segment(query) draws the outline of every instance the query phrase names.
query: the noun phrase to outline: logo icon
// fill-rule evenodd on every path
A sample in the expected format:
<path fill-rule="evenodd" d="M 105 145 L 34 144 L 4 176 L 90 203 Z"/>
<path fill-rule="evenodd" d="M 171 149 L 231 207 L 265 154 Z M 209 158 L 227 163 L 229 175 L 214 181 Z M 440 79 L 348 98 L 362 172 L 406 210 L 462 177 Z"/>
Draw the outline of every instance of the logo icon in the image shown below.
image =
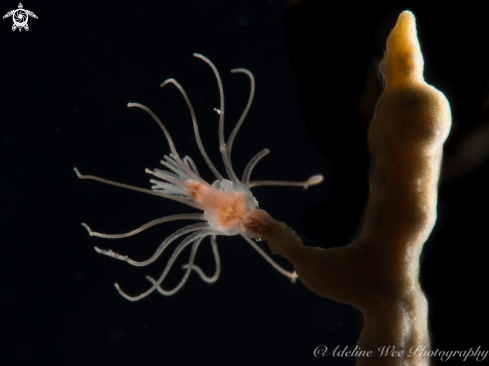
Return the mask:
<path fill-rule="evenodd" d="M 39 17 L 32 12 L 28 10 L 24 9 L 22 3 L 19 3 L 18 8 L 11 11 L 4 15 L 3 18 L 4 19 L 8 17 L 12 16 L 14 25 L 13 23 L 12 30 L 15 31 L 18 27 L 19 33 L 23 27 L 27 32 L 29 29 L 29 27 L 27 23 L 28 21 L 29 16 L 30 16 L 37 19 Z"/>

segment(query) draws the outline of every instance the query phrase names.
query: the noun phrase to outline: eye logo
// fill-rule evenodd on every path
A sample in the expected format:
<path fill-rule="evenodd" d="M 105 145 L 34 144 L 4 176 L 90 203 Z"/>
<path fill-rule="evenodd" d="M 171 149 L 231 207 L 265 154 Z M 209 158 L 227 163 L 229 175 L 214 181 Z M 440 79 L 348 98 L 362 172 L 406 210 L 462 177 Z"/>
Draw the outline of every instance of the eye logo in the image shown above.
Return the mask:
<path fill-rule="evenodd" d="M 18 8 L 11 11 L 4 15 L 3 18 L 4 19 L 8 17 L 12 16 L 14 25 L 13 23 L 12 30 L 15 31 L 18 27 L 19 33 L 23 27 L 27 32 L 29 29 L 29 27 L 27 23 L 28 21 L 29 16 L 30 16 L 37 19 L 39 17 L 32 12 L 23 8 L 23 4 L 19 3 Z"/>

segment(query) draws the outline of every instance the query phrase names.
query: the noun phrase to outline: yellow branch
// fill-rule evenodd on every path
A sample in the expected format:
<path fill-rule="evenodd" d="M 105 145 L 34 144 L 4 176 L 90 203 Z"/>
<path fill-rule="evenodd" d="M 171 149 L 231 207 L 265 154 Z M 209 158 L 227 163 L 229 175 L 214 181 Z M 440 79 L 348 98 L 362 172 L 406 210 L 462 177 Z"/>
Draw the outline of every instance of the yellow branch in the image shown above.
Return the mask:
<path fill-rule="evenodd" d="M 329 249 L 306 247 L 290 228 L 276 221 L 262 210 L 251 211 L 243 222 L 243 231 L 251 237 L 263 237 L 273 251 L 281 254 L 291 262 L 304 285 L 319 295 L 352 305 L 361 310 L 364 316 L 364 327 L 357 345 L 362 349 L 373 351 L 373 357 L 359 357 L 356 365 L 428 365 L 428 357 L 408 357 L 418 347 L 430 348 L 427 320 L 427 302 L 419 284 L 419 256 L 436 220 L 437 189 L 442 157 L 442 146 L 448 135 L 451 123 L 450 108 L 444 94 L 424 82 L 423 75 L 423 59 L 416 33 L 415 17 L 410 11 L 403 11 L 387 40 L 387 50 L 380 67 L 386 85 L 369 136 L 372 160 L 371 187 L 366 220 L 361 236 L 346 247 Z M 380 355 L 379 348 L 393 346 L 402 353 L 396 357 Z"/>

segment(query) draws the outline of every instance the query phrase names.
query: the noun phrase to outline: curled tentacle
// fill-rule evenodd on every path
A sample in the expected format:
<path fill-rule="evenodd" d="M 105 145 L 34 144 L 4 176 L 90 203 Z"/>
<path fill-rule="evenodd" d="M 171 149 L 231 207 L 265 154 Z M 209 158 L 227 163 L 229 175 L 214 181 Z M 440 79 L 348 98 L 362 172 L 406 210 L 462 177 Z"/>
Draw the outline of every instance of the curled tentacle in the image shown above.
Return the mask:
<path fill-rule="evenodd" d="M 202 231 L 210 228 L 209 223 L 199 223 L 187 226 L 178 230 L 165 239 L 156 251 L 154 255 L 150 258 L 144 261 L 136 261 L 129 258 L 116 253 L 111 250 L 102 250 L 96 247 L 94 248 L 98 253 L 102 254 L 121 260 L 125 261 L 132 265 L 140 267 L 145 266 L 154 262 L 171 243 L 178 238 L 184 235 L 194 231 Z"/>
<path fill-rule="evenodd" d="M 165 296 L 170 296 L 174 294 L 181 289 L 186 282 L 190 274 L 192 266 L 194 262 L 197 249 L 201 242 L 205 238 L 201 237 L 201 238 L 195 240 L 193 246 L 192 244 L 192 249 L 189 261 L 189 266 L 186 271 L 183 278 L 177 286 L 171 290 L 164 290 L 161 285 L 157 285 L 157 291 L 161 294 Z M 151 276 L 147 275 L 146 278 L 154 285 L 158 282 Z"/>
<path fill-rule="evenodd" d="M 188 236 L 182 241 L 174 251 L 169 260 L 162 274 L 158 280 L 154 283 L 152 287 L 145 292 L 137 296 L 130 296 L 122 291 L 116 282 L 115 286 L 118 292 L 125 298 L 130 301 L 137 301 L 147 296 L 157 289 L 158 286 L 163 282 L 176 259 L 183 249 L 192 242 L 202 237 L 216 233 L 215 231 L 209 230 L 201 230 Z"/>
<path fill-rule="evenodd" d="M 218 252 L 216 240 L 216 235 L 212 235 L 211 238 L 211 244 L 215 260 L 216 265 L 216 269 L 214 275 L 210 276 L 210 277 L 205 274 L 199 266 L 192 264 L 186 264 L 182 266 L 183 269 L 187 269 L 190 267 L 197 272 L 203 281 L 207 283 L 214 283 L 219 277 L 221 268 L 219 252 Z"/>

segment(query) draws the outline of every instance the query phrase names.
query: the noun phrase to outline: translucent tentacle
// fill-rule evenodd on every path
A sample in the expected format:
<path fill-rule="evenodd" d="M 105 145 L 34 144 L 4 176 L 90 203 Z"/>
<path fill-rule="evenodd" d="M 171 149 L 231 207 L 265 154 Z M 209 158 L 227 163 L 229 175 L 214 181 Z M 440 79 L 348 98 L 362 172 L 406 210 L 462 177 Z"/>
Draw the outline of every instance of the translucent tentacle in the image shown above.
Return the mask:
<path fill-rule="evenodd" d="M 171 171 L 173 171 L 179 178 L 181 180 L 191 179 L 192 177 L 185 171 L 180 168 L 177 162 L 167 156 L 163 157 L 168 161 L 165 161 L 161 160 L 160 163 Z"/>
<path fill-rule="evenodd" d="M 199 172 L 198 171 L 197 167 L 193 160 L 188 156 L 185 156 L 183 159 L 184 162 L 191 167 L 191 168 L 196 174 L 200 176 Z"/>
<path fill-rule="evenodd" d="M 208 283 L 212 283 L 216 282 L 219 277 L 221 268 L 219 252 L 218 252 L 216 240 L 216 235 L 212 235 L 211 238 L 211 244 L 215 260 L 216 266 L 215 274 L 210 277 L 205 274 L 199 266 L 191 264 L 191 263 L 183 265 L 182 267 L 183 269 L 187 269 L 190 267 L 197 272 L 203 281 Z"/>
<path fill-rule="evenodd" d="M 150 179 L 150 182 L 154 184 L 151 188 L 151 189 L 160 191 L 160 192 L 169 194 L 177 196 L 185 199 L 192 200 L 188 195 L 188 191 L 184 188 L 176 185 L 174 184 L 162 182 L 158 180 Z"/>
<path fill-rule="evenodd" d="M 252 239 L 243 234 L 240 235 L 269 263 L 271 264 L 273 268 L 283 275 L 290 279 L 293 283 L 296 282 L 296 281 L 298 277 L 295 271 L 291 272 L 289 272 L 284 269 L 269 257 Z"/>
<path fill-rule="evenodd" d="M 94 248 L 98 253 L 124 261 L 125 261 L 132 265 L 140 267 L 142 266 L 146 266 L 151 263 L 154 262 L 171 243 L 178 238 L 184 235 L 194 231 L 201 231 L 207 229 L 210 227 L 208 223 L 197 223 L 185 227 L 178 230 L 172 234 L 162 242 L 152 257 L 144 261 L 136 261 L 129 258 L 116 253 L 111 250 L 102 250 L 96 247 Z"/>
<path fill-rule="evenodd" d="M 178 246 L 174 251 L 169 260 L 162 274 L 158 280 L 154 283 L 152 287 L 145 292 L 137 296 L 130 296 L 123 292 L 120 288 L 116 282 L 115 286 L 120 295 L 130 301 L 137 301 L 147 296 L 153 292 L 162 282 L 166 277 L 173 264 L 178 256 L 185 247 L 195 240 L 217 232 L 209 230 L 202 230 L 186 237 Z"/>
<path fill-rule="evenodd" d="M 248 113 L 252 103 L 255 92 L 255 80 L 253 74 L 249 70 L 241 68 L 231 70 L 231 73 L 244 73 L 249 77 L 251 86 L 250 87 L 250 95 L 246 107 L 231 134 L 228 140 L 226 148 L 227 150 L 229 162 L 231 163 L 231 152 L 234 140 L 242 124 Z"/>
<path fill-rule="evenodd" d="M 164 156 L 164 159 L 170 164 L 180 171 L 177 173 L 183 178 L 188 179 L 193 178 L 190 176 L 184 171 L 180 168 L 178 163 L 173 159 L 167 156 Z M 193 172 L 200 176 L 200 174 L 199 174 L 196 166 L 192 159 L 189 156 L 185 156 L 182 160 Z M 191 165 L 189 164 L 189 160 L 193 164 Z M 162 161 L 161 163 L 164 165 Z"/>
<path fill-rule="evenodd" d="M 224 122 L 225 108 L 223 87 L 219 72 L 213 63 L 209 59 L 204 56 L 200 54 L 194 53 L 194 57 L 201 59 L 209 65 L 213 71 L 215 75 L 218 85 L 220 97 L 219 120 L 219 147 L 226 171 L 230 179 L 234 184 L 239 185 L 240 182 L 233 170 L 227 153 L 225 141 L 224 136 Z"/>
<path fill-rule="evenodd" d="M 177 152 L 173 141 L 171 137 L 171 136 L 166 128 L 159 118 L 147 107 L 141 104 L 137 103 L 128 103 L 128 107 L 130 108 L 135 107 L 139 108 L 147 112 L 157 123 L 162 130 L 169 144 L 170 149 L 173 155 L 177 157 L 179 156 L 178 152 Z"/>
<path fill-rule="evenodd" d="M 174 79 L 170 78 L 165 81 L 161 84 L 161 88 L 170 83 L 171 83 L 177 87 L 186 102 L 188 107 L 190 111 L 197 143 L 200 151 L 206 162 L 213 173 L 217 179 L 222 180 L 224 179 L 215 167 L 208 156 L 204 148 L 200 135 L 196 118 L 195 112 L 191 103 L 185 91 L 178 82 Z"/>
<path fill-rule="evenodd" d="M 310 186 L 315 185 L 321 183 L 324 179 L 325 178 L 321 175 L 315 175 L 311 177 L 306 181 L 300 182 L 277 181 L 253 181 L 249 183 L 249 187 L 251 188 L 261 186 L 289 186 L 302 187 L 306 189 Z"/>
<path fill-rule="evenodd" d="M 212 69 L 216 77 L 218 84 L 219 92 L 220 96 L 219 121 L 219 133 L 218 131 L 219 139 L 220 149 L 225 149 L 224 130 L 224 96 L 222 82 L 219 73 L 213 63 L 209 59 L 204 56 L 200 54 L 194 53 L 193 56 L 202 60 L 208 64 Z"/>
<path fill-rule="evenodd" d="M 180 177 L 172 173 L 163 170 L 157 169 L 153 171 L 149 170 L 150 169 L 145 169 L 145 173 L 153 175 L 161 179 L 163 179 L 176 185 L 187 188 L 184 182 L 185 181 L 182 181 Z"/>
<path fill-rule="evenodd" d="M 243 174 L 242 183 L 245 187 L 249 187 L 249 181 L 252 171 L 259 160 L 260 160 L 270 152 L 270 150 L 266 149 L 264 149 L 253 157 L 248 164 Z"/>
<path fill-rule="evenodd" d="M 90 227 L 86 224 L 82 222 L 82 225 L 88 232 L 90 236 L 94 236 L 99 237 L 110 239 L 116 239 L 123 238 L 135 235 L 153 226 L 166 222 L 178 220 L 199 220 L 206 221 L 204 214 L 177 214 L 168 216 L 153 220 L 143 225 L 137 229 L 131 231 L 127 233 L 119 234 L 105 234 L 97 232 L 92 231 Z"/>
<path fill-rule="evenodd" d="M 169 143 L 172 156 L 179 164 L 182 168 L 185 171 L 197 181 L 203 184 L 208 185 L 202 178 L 197 175 L 181 160 L 169 133 L 168 131 L 159 118 L 147 107 L 141 104 L 137 103 L 128 103 L 128 107 L 136 107 L 141 109 L 147 112 L 157 123 L 163 131 L 168 142 Z"/>
<path fill-rule="evenodd" d="M 146 168 L 145 172 L 149 174 L 153 175 L 161 179 L 163 179 L 176 185 L 175 190 L 179 191 L 177 192 L 177 198 L 179 194 L 184 194 L 188 197 L 179 198 L 185 200 L 189 199 L 190 201 L 195 203 L 195 201 L 188 195 L 189 191 L 197 192 L 197 190 L 188 185 L 184 182 L 180 180 L 172 173 L 157 169 L 156 168 L 154 172 Z M 162 183 L 163 185 L 166 183 L 151 179 L 150 182 L 154 183 L 157 186 Z M 152 186 L 153 191 L 155 188 L 155 186 Z M 205 211 L 205 208 L 201 208 L 201 209 Z M 181 190 L 177 188 L 183 188 Z"/>
<path fill-rule="evenodd" d="M 182 288 L 186 282 L 189 276 L 191 271 L 191 267 L 186 270 L 186 271 L 181 281 L 176 287 L 171 290 L 164 290 L 161 285 L 157 285 L 157 291 L 161 294 L 165 296 L 170 296 L 174 294 Z M 195 240 L 192 246 L 192 250 L 190 255 L 189 262 L 190 266 L 192 266 L 194 262 L 197 249 L 201 242 L 205 238 L 201 237 L 201 238 Z M 154 286 L 158 282 L 151 276 L 147 275 L 146 277 Z"/>
<path fill-rule="evenodd" d="M 85 179 L 98 181 L 107 184 L 136 191 L 150 194 L 170 199 L 187 205 L 204 211 L 205 210 L 204 206 L 196 202 L 191 201 L 168 194 L 157 191 L 145 189 L 125 184 L 112 181 L 94 176 L 88 175 L 83 175 L 79 172 L 77 168 L 73 168 L 80 179 Z"/>

